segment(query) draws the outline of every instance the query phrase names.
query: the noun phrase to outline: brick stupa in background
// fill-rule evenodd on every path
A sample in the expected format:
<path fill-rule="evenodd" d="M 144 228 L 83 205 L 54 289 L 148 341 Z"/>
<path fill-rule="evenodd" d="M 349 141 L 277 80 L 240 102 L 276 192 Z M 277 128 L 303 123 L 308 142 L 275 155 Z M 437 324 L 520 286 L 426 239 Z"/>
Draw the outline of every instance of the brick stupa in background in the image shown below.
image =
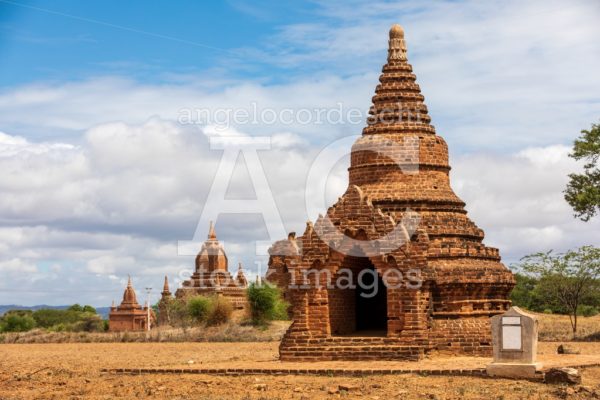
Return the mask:
<path fill-rule="evenodd" d="M 148 310 L 147 304 L 143 307 L 138 303 L 135 291 L 132 285 L 131 278 L 128 278 L 128 283 L 123 295 L 123 300 L 119 306 L 112 305 L 109 314 L 109 331 L 113 332 L 128 331 L 143 331 L 148 329 L 148 317 L 150 317 L 150 327 L 154 326 L 155 318 L 154 310 Z"/>
<path fill-rule="evenodd" d="M 247 306 L 247 301 L 245 292 L 248 284 L 240 263 L 235 280 L 232 276 L 228 269 L 228 259 L 223 246 L 217 238 L 215 229 L 211 221 L 209 228 L 208 238 L 203 244 L 195 260 L 195 270 L 189 280 L 184 281 L 181 288 L 177 289 L 175 296 L 184 300 L 196 295 L 211 296 L 216 295 L 229 299 L 236 310 L 244 310 Z"/>
<path fill-rule="evenodd" d="M 338 201 L 313 224 L 309 222 L 303 235 L 297 238 L 293 235 L 272 245 L 267 279 L 285 288 L 286 297 L 292 302 L 293 323 L 282 340 L 280 354 L 282 360 L 319 360 L 420 359 L 433 349 L 455 354 L 491 355 L 490 317 L 504 312 L 510 307 L 509 294 L 514 285 L 513 274 L 501 263 L 498 250 L 483 245 L 484 232 L 467 217 L 464 203 L 450 188 L 447 144 L 435 131 L 411 66 L 408 62 L 403 29 L 396 24 L 390 30 L 387 62 L 377 85 L 368 123 L 352 148 L 348 189 Z M 372 299 L 360 296 L 371 292 L 363 289 L 340 289 L 334 285 L 342 269 L 350 270 L 356 283 L 358 274 L 365 269 L 375 270 L 380 289 Z M 401 272 L 405 278 L 412 270 L 419 270 L 419 288 L 398 287 L 399 279 L 386 277 L 388 285 L 383 286 L 382 277 L 391 272 Z M 289 282 L 304 285 L 288 287 Z"/>

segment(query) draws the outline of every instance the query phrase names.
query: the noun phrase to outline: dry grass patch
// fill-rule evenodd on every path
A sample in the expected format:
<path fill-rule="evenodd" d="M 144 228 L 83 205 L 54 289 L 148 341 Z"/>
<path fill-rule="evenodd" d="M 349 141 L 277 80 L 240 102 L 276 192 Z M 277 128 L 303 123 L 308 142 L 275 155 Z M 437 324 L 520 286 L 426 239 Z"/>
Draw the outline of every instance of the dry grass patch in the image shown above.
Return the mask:
<path fill-rule="evenodd" d="M 533 313 L 539 318 L 539 341 L 600 341 L 600 315 L 592 317 L 588 317 L 578 316 L 578 331 L 576 336 L 573 336 L 569 317 L 565 315 L 555 315 L 551 314 Z"/>
<path fill-rule="evenodd" d="M 231 322 L 217 326 L 186 328 L 159 328 L 146 332 L 93 333 L 87 332 L 50 332 L 38 329 L 27 332 L 15 333 L 7 333 L 0 335 L 0 343 L 98 343 L 121 342 L 259 342 L 280 341 L 290 322 L 276 321 L 267 328 L 263 329 Z"/>

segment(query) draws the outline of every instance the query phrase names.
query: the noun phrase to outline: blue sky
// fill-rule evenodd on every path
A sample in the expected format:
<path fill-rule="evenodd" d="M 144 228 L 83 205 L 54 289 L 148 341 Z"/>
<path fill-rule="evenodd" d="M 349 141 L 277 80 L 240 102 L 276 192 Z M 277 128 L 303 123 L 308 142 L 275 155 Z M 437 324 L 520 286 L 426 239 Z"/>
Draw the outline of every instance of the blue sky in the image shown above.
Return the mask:
<path fill-rule="evenodd" d="M 320 19 L 314 12 L 316 5 L 297 2 L 276 2 L 260 1 L 248 3 L 237 1 L 212 2 L 180 1 L 175 4 L 165 1 L 52 1 L 6 1 L 0 3 L 0 26 L 2 30 L 0 45 L 3 61 L 0 67 L 1 86 L 10 86 L 36 81 L 52 81 L 84 79 L 90 76 L 115 73 L 150 82 L 163 82 L 168 74 L 196 72 L 222 66 L 231 60 L 235 63 L 249 61 L 251 65 L 242 65 L 226 72 L 241 77 L 260 77 L 268 74 L 276 81 L 281 73 L 261 65 L 259 57 L 244 61 L 243 54 L 235 49 L 251 47 L 277 32 L 280 26 L 308 19 Z M 215 66 L 215 58 L 221 61 Z"/>
<path fill-rule="evenodd" d="M 144 1 L 0 1 L 0 232 L 0 304 L 66 304 L 75 302 L 107 305 L 120 295 L 129 273 L 138 287 L 158 286 L 166 273 L 177 284 L 183 271 L 192 267 L 192 258 L 177 255 L 177 241 L 191 239 L 217 170 L 220 153 L 209 149 L 208 138 L 217 135 L 272 136 L 273 150 L 261 153 L 261 161 L 286 231 L 302 232 L 307 220 L 317 217 L 306 212 L 304 192 L 308 170 L 322 148 L 340 138 L 360 133 L 365 120 L 318 123 L 232 123 L 222 130 L 213 123 L 181 124 L 182 111 L 192 109 L 215 111 L 249 109 L 354 109 L 366 112 L 386 55 L 388 29 L 394 22 L 404 25 L 409 56 L 437 132 L 449 143 L 452 187 L 467 204 L 469 215 L 486 233 L 486 244 L 499 248 L 507 265 L 528 253 L 551 249 L 561 250 L 598 242 L 599 220 L 584 223 L 574 219 L 562 196 L 567 174 L 581 167 L 567 156 L 573 139 L 600 116 L 600 25 L 600 3 L 592 0 L 560 1 L 383 1 L 379 0 L 174 2 Z M 267 227 L 259 217 L 224 215 L 217 220 L 217 232 L 226 245 L 232 267 L 243 261 L 251 277 L 258 269 L 252 240 L 266 238 Z M 327 180 L 329 205 L 346 189 L 347 160 L 342 160 Z M 252 197 L 242 163 L 230 186 L 237 195 Z"/>

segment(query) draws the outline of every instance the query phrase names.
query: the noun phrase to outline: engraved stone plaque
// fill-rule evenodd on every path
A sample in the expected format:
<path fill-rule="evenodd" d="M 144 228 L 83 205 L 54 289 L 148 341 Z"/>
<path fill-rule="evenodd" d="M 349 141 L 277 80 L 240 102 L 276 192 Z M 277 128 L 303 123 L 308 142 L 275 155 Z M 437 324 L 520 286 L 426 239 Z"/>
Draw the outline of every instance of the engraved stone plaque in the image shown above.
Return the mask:
<path fill-rule="evenodd" d="M 517 316 L 518 317 L 502 317 L 502 324 L 505 325 L 521 325 L 521 318 Z"/>
<path fill-rule="evenodd" d="M 491 321 L 494 361 L 486 367 L 487 375 L 517 378 L 534 378 L 541 368 L 541 364 L 536 362 L 538 327 L 538 322 L 535 316 L 524 312 L 517 307 L 512 307 L 503 314 L 494 316 Z"/>
<path fill-rule="evenodd" d="M 503 350 L 522 350 L 521 331 L 521 325 L 506 325 L 502 327 L 502 346 Z"/>

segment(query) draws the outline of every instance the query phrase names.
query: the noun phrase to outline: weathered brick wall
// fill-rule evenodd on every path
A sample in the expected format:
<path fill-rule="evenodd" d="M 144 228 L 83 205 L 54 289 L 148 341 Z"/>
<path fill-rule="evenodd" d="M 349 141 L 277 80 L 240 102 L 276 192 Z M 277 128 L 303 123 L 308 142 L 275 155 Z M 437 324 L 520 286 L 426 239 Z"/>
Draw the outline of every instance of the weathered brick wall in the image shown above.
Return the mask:
<path fill-rule="evenodd" d="M 479 317 L 469 317 L 438 319 L 434 320 L 430 337 L 432 347 L 436 350 L 447 352 L 454 354 L 462 354 L 482 356 L 490 356 L 492 352 L 490 320 L 488 316 L 481 316 Z"/>
<path fill-rule="evenodd" d="M 425 352 L 437 349 L 459 354 L 487 355 L 489 351 L 489 317 L 503 312 L 511 305 L 508 296 L 515 283 L 512 274 L 500 261 L 499 250 L 483 245 L 484 232 L 467 216 L 464 203 L 450 187 L 448 148 L 443 138 L 437 136 L 411 66 L 407 61 L 406 47 L 402 29 L 395 25 L 390 31 L 388 58 L 375 91 L 368 124 L 352 149 L 348 191 L 313 224 L 309 222 L 293 251 L 281 255 L 281 249 L 292 245 L 291 240 L 278 242 L 272 247 L 270 269 L 272 280 L 282 286 L 289 282 L 305 285 L 286 289 L 295 318 L 280 347 L 281 359 L 311 360 L 350 359 L 419 359 Z M 384 338 L 346 338 L 335 336 L 354 332 L 358 324 L 355 292 L 316 287 L 316 275 L 335 277 L 340 268 L 349 267 L 356 273 L 372 265 L 383 278 L 388 271 L 405 273 L 417 269 L 422 285 L 416 288 L 396 287 L 387 289 L 387 332 Z M 306 280 L 306 271 L 312 269 L 320 272 Z"/>
<path fill-rule="evenodd" d="M 328 290 L 329 312 L 329 319 L 331 327 L 331 335 L 347 334 L 355 332 L 357 328 L 356 319 L 356 289 L 346 289 L 338 288 L 334 287 Z M 365 265 L 365 258 L 348 256 L 342 266 L 342 268 L 346 268 L 352 271 L 351 279 L 353 284 L 356 285 L 359 273 Z M 334 282 L 341 278 L 340 274 L 336 274 L 333 278 Z M 367 266 L 373 266 L 367 259 Z M 348 276 L 344 274 L 344 279 Z"/>
<path fill-rule="evenodd" d="M 113 332 L 132 331 L 142 331 L 146 329 L 147 315 L 145 311 L 135 310 L 130 312 L 116 313 L 112 313 L 109 318 L 109 331 Z"/>

